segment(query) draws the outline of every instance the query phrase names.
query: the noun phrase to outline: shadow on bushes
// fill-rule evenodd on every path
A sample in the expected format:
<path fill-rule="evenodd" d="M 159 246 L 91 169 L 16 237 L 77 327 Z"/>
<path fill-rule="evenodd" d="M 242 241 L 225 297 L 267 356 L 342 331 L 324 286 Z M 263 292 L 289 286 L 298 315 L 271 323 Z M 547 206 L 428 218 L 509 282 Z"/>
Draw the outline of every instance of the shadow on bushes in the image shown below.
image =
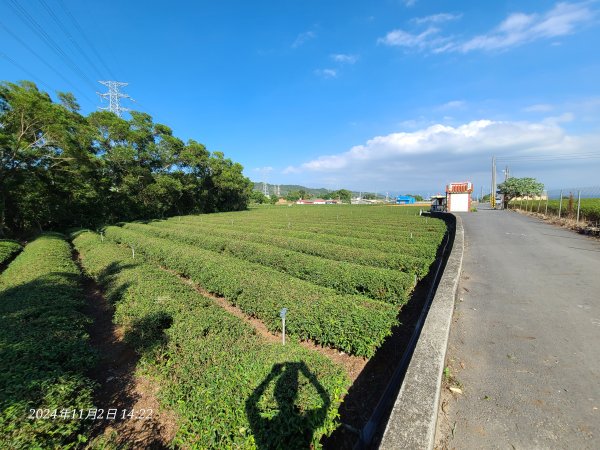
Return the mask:
<path fill-rule="evenodd" d="M 0 442 L 10 446 L 35 447 L 57 447 L 77 440 L 77 435 L 86 424 L 81 420 L 28 420 L 29 410 L 37 408 L 56 408 L 85 409 L 91 407 L 93 383 L 84 373 L 95 361 L 87 336 L 84 324 L 88 321 L 79 310 L 82 306 L 81 297 L 77 288 L 78 276 L 71 273 L 55 272 L 26 283 L 5 290 L 0 293 L 0 359 L 2 366 L 0 373 Z"/>
<path fill-rule="evenodd" d="M 311 373 L 304 362 L 287 362 L 280 364 L 275 364 L 269 374 L 246 401 L 246 412 L 258 448 L 262 450 L 271 449 L 306 449 L 311 448 L 313 432 L 325 422 L 327 411 L 331 402 L 329 396 L 315 375 Z M 301 373 L 315 388 L 323 403 L 320 408 L 306 411 L 301 411 L 297 404 L 300 382 L 299 377 Z M 265 406 L 265 399 L 261 400 L 261 396 L 267 397 L 271 391 L 270 384 L 274 382 L 273 393 L 277 406 L 269 408 Z"/>
<path fill-rule="evenodd" d="M 161 345 L 166 344 L 167 338 L 164 331 L 172 326 L 173 320 L 172 316 L 168 313 L 163 311 L 155 311 L 133 321 L 125 335 L 125 340 L 134 347 L 138 353 L 143 354 Z"/>

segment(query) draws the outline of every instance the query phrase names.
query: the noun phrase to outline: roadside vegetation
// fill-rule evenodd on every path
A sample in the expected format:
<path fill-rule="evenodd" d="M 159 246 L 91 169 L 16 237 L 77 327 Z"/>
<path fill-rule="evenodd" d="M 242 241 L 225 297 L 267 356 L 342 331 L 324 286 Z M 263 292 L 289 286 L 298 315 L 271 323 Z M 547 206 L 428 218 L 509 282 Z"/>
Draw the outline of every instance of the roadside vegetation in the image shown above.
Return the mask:
<path fill-rule="evenodd" d="M 549 200 L 546 202 L 546 200 L 513 200 L 509 205 L 510 208 L 516 207 L 522 209 L 526 209 L 533 212 L 538 212 L 538 206 L 540 213 L 546 213 L 546 204 L 547 202 L 547 210 L 548 214 L 558 216 L 560 210 L 562 217 L 569 217 L 574 218 L 577 213 L 577 200 L 569 202 L 569 198 L 563 198 L 561 208 L 559 199 Z M 600 198 L 582 198 L 580 208 L 580 220 L 596 223 L 600 222 Z"/>

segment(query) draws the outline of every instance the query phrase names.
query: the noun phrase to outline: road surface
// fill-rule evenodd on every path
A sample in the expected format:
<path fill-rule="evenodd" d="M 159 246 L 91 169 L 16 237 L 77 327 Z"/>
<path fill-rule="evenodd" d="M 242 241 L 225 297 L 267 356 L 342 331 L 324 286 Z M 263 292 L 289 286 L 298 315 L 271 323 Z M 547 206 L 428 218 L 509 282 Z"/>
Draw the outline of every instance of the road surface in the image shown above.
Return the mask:
<path fill-rule="evenodd" d="M 454 385 L 463 390 L 458 395 L 444 388 L 438 420 L 437 448 L 477 449 L 482 448 L 516 449 L 561 448 L 567 449 L 600 448 L 600 242 L 514 212 L 481 209 L 475 213 L 461 214 L 465 230 L 465 251 L 460 286 L 450 336 L 447 359 Z"/>

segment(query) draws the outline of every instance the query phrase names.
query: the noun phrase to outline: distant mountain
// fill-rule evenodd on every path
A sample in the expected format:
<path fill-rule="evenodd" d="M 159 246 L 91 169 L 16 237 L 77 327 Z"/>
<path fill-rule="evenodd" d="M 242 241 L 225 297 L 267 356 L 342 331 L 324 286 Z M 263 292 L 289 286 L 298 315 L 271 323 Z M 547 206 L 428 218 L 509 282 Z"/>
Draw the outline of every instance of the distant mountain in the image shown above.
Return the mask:
<path fill-rule="evenodd" d="M 284 198 L 289 192 L 303 190 L 310 194 L 311 196 L 316 197 L 320 197 L 325 195 L 326 193 L 336 191 L 332 189 L 320 188 L 311 188 L 299 185 L 282 185 L 279 185 L 280 195 Z M 263 182 L 254 182 L 254 190 L 256 191 L 263 192 Z M 277 185 L 267 183 L 269 194 L 274 195 Z M 361 194 L 357 191 L 352 191 L 352 197 L 357 197 Z M 380 198 L 385 198 L 385 195 L 377 195 Z M 363 196 L 367 192 L 362 192 Z"/>
<path fill-rule="evenodd" d="M 285 197 L 289 192 L 303 190 L 312 195 L 318 197 L 324 195 L 329 192 L 331 192 L 331 190 L 324 188 L 309 188 L 304 186 L 298 185 L 279 185 L 280 193 L 281 196 Z M 256 191 L 263 192 L 263 182 L 254 182 L 254 190 Z M 270 195 L 274 194 L 277 186 L 272 184 L 267 184 Z"/>

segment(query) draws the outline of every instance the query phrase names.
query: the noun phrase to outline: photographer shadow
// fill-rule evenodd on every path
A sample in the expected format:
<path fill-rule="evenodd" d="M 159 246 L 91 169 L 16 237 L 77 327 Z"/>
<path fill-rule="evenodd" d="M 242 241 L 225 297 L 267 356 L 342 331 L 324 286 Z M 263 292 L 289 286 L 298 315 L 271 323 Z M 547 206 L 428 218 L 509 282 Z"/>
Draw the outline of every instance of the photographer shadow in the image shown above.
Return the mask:
<path fill-rule="evenodd" d="M 312 438 L 315 430 L 323 425 L 331 402 L 328 394 L 304 362 L 287 362 L 274 365 L 269 374 L 246 401 L 246 413 L 251 426 L 257 447 L 262 450 L 273 449 L 307 449 L 312 448 Z M 322 401 L 322 407 L 303 411 L 297 404 L 300 382 L 301 373 L 315 389 Z M 261 398 L 267 391 L 271 382 L 275 382 L 273 395 L 278 407 L 264 410 L 261 407 Z"/>

